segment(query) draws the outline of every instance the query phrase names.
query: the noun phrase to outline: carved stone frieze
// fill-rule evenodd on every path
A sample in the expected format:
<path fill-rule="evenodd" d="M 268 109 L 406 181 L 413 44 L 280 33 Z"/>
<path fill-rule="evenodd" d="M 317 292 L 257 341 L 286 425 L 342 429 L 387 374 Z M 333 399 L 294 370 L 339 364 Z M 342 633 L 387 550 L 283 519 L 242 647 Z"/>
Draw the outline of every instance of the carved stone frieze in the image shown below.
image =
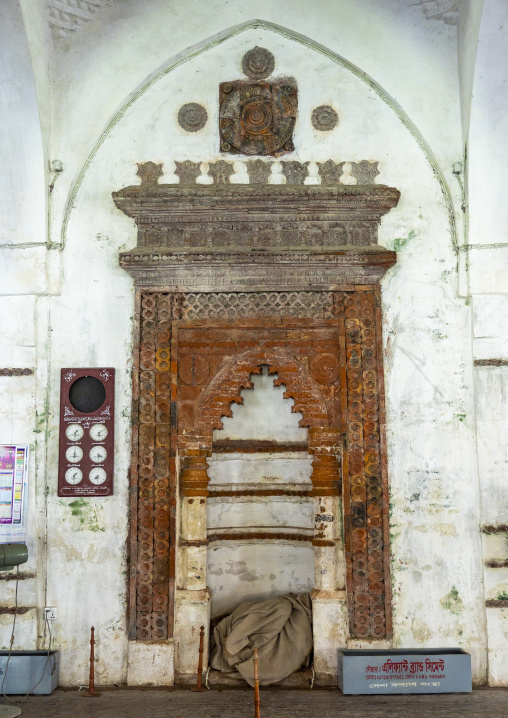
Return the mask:
<path fill-rule="evenodd" d="M 171 255 L 139 255 L 128 253 L 121 257 L 120 264 L 134 279 L 136 286 L 153 287 L 166 287 L 172 291 L 198 291 L 202 292 L 219 291 L 269 291 L 282 288 L 289 291 L 312 289 L 334 289 L 351 285 L 370 285 L 378 283 L 388 269 L 395 263 L 396 253 L 381 249 L 378 251 L 351 254 L 346 251 L 330 254 L 326 264 L 306 255 L 304 260 L 299 263 L 293 262 L 290 253 L 282 261 L 275 263 L 269 255 L 254 258 L 255 264 L 248 255 L 243 257 L 243 263 L 235 258 L 228 262 L 219 254 L 207 261 L 195 254 L 190 254 L 177 264 L 172 261 Z M 143 262 L 136 263 L 136 256 Z"/>
<path fill-rule="evenodd" d="M 397 204 L 400 194 L 398 190 L 381 185 L 361 187 L 351 185 L 327 186 L 270 185 L 266 186 L 240 185 L 212 186 L 197 185 L 185 188 L 177 185 L 159 185 L 155 187 L 145 187 L 134 185 L 113 193 L 113 198 L 118 208 L 135 219 L 140 227 L 151 225 L 162 229 L 190 225 L 202 227 L 224 223 L 241 223 L 249 234 L 256 227 L 266 226 L 271 232 L 280 224 L 314 224 L 322 230 L 336 223 L 379 221 L 384 214 Z M 199 173 L 199 163 L 177 162 L 176 173 Z M 208 240 L 197 246 L 214 246 Z M 236 245 L 243 244 L 241 236 Z"/>
<path fill-rule="evenodd" d="M 325 163 L 318 162 L 318 172 L 322 180 L 322 184 L 330 186 L 340 184 L 340 178 L 343 173 L 343 166 L 345 162 L 337 163 L 331 160 L 327 160 Z"/>
<path fill-rule="evenodd" d="M 272 53 L 265 48 L 257 46 L 246 53 L 245 54 L 242 59 L 242 68 L 244 73 L 250 78 L 256 80 L 264 79 L 273 73 L 275 66 L 275 59 Z"/>
<path fill-rule="evenodd" d="M 196 132 L 202 129 L 206 124 L 208 117 L 206 110 L 203 106 L 197 103 L 187 103 L 181 107 L 178 113 L 178 123 L 183 129 L 189 132 Z"/>
<path fill-rule="evenodd" d="M 190 184 L 195 184 L 197 177 L 201 174 L 200 163 L 193 162 L 189 160 L 181 162 L 175 161 L 176 168 L 175 173 L 179 178 L 181 185 Z"/>
<path fill-rule="evenodd" d="M 134 277 L 138 286 L 166 286 L 173 291 L 196 291 L 275 290 L 282 287 L 289 290 L 332 287 L 355 283 L 366 284 L 376 282 L 395 261 L 395 254 L 377 245 L 377 228 L 381 216 L 398 203 L 398 190 L 381 186 L 341 186 L 333 187 L 288 185 L 284 186 L 222 185 L 187 187 L 160 185 L 149 188 L 137 186 L 124 189 L 113 195 L 117 206 L 138 222 L 138 247 L 120 255 L 120 264 Z"/>
<path fill-rule="evenodd" d="M 293 151 L 293 133 L 297 109 L 297 89 L 295 84 L 288 80 L 283 84 L 273 84 L 263 83 L 247 84 L 243 82 L 221 83 L 219 93 L 219 127 L 221 146 L 221 151 L 235 154 L 256 155 L 280 155 Z"/>
<path fill-rule="evenodd" d="M 351 174 L 357 181 L 357 185 L 369 185 L 375 183 L 375 178 L 379 173 L 378 166 L 378 162 L 370 162 L 366 160 L 362 160 L 360 163 L 351 162 Z"/>
<path fill-rule="evenodd" d="M 272 163 L 264 161 L 260 159 L 250 160 L 246 162 L 247 166 L 247 170 L 249 177 L 250 184 L 267 184 L 271 173 Z"/>
<path fill-rule="evenodd" d="M 301 163 L 297 161 L 283 161 L 282 164 L 284 174 L 288 184 L 303 185 L 308 173 L 308 163 Z"/>
<path fill-rule="evenodd" d="M 330 292 L 320 292 L 300 291 L 296 292 L 249 292 L 227 293 L 223 292 L 207 293 L 186 293 L 181 295 L 179 306 L 179 313 L 178 317 L 185 321 L 191 321 L 205 319 L 219 319 L 233 320 L 249 318 L 307 317 L 327 319 L 332 319 L 336 316 L 334 300 L 334 294 Z"/>
<path fill-rule="evenodd" d="M 311 121 L 314 128 L 320 131 L 331 131 L 337 126 L 339 119 L 337 112 L 329 105 L 321 105 L 313 110 L 311 117 Z"/>
<path fill-rule="evenodd" d="M 136 174 L 140 177 L 142 186 L 156 185 L 159 179 L 164 173 L 162 169 L 162 163 L 156 164 L 150 161 L 145 163 L 137 163 L 138 170 Z"/>
<path fill-rule="evenodd" d="M 222 160 L 209 165 L 208 173 L 213 179 L 214 184 L 229 184 L 230 176 L 234 173 L 234 169 L 231 163 Z"/>

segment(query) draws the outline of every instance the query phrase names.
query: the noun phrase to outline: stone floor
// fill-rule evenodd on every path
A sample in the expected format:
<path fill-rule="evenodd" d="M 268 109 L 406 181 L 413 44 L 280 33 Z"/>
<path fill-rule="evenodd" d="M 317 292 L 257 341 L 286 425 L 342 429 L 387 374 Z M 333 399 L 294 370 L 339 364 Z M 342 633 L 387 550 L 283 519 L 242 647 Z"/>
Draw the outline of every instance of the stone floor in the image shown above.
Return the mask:
<path fill-rule="evenodd" d="M 470 694 L 412 696 L 343 696 L 338 689 L 316 689 L 312 691 L 300 689 L 264 688 L 261 693 L 261 718 L 334 718 L 341 716 L 352 718 L 456 718 L 508 718 L 508 689 L 479 689 Z M 254 717 L 253 691 L 249 689 L 214 689 L 204 693 L 194 693 L 186 689 L 150 689 L 142 690 L 121 688 L 102 691 L 101 696 L 93 699 L 82 697 L 77 690 L 57 690 L 50 696 L 29 696 L 21 706 L 22 718 L 234 718 Z M 4 704 L 6 699 L 1 699 L 0 704 Z"/>

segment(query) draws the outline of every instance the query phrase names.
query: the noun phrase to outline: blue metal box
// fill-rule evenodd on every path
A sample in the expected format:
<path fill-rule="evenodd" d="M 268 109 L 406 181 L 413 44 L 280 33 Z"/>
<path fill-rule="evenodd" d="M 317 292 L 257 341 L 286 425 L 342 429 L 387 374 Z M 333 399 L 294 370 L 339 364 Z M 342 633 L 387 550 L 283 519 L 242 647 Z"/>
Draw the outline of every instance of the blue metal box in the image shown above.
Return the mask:
<path fill-rule="evenodd" d="M 58 685 L 59 669 L 59 651 L 43 651 L 12 651 L 8 662 L 9 651 L 0 651 L 0 687 L 4 680 L 3 689 L 6 694 L 51 694 Z"/>
<path fill-rule="evenodd" d="M 338 683 L 343 694 L 378 694 L 443 693 L 468 692 L 472 691 L 471 656 L 463 650 L 456 648 L 438 648 L 425 650 L 404 649 L 384 650 L 342 650 L 338 652 Z"/>

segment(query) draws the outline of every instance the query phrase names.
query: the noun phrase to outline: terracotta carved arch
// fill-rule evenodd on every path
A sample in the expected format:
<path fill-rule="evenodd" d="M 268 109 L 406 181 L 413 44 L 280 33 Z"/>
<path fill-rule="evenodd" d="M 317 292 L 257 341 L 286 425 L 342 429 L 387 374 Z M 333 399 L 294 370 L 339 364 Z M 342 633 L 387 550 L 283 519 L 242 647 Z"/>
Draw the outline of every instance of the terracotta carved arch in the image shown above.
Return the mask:
<path fill-rule="evenodd" d="M 279 375 L 274 381 L 275 386 L 285 385 L 284 398 L 294 399 L 292 413 L 302 413 L 300 426 L 309 428 L 309 453 L 313 455 L 313 468 L 311 478 L 313 485 L 313 494 L 317 496 L 340 494 L 340 465 L 338 460 L 340 432 L 338 428 L 330 426 L 326 402 L 318 385 L 304 365 L 288 353 L 273 348 L 265 350 L 247 351 L 230 358 L 221 366 L 204 391 L 198 404 L 194 425 L 196 433 L 201 439 L 199 448 L 188 447 L 183 458 L 181 478 L 183 496 L 207 496 L 208 478 L 206 457 L 211 454 L 213 429 L 223 429 L 222 418 L 232 416 L 231 403 L 244 403 L 239 390 L 254 388 L 249 376 L 261 373 L 261 366 L 268 365 L 270 374 Z"/>
<path fill-rule="evenodd" d="M 240 392 L 241 388 L 252 389 L 253 385 L 250 379 L 251 374 L 259 374 L 263 365 L 269 366 L 269 374 L 278 374 L 278 378 L 273 380 L 275 386 L 285 385 L 284 399 L 291 398 L 295 401 L 291 411 L 295 413 L 300 412 L 303 416 L 299 423 L 300 427 L 328 427 L 329 423 L 327 408 L 322 394 L 317 384 L 305 367 L 289 354 L 278 350 L 268 350 L 247 351 L 231 358 L 219 370 L 206 389 L 199 403 L 196 419 L 196 428 L 204 432 L 216 429 L 222 429 L 222 417 L 232 417 L 231 403 L 244 404 Z"/>

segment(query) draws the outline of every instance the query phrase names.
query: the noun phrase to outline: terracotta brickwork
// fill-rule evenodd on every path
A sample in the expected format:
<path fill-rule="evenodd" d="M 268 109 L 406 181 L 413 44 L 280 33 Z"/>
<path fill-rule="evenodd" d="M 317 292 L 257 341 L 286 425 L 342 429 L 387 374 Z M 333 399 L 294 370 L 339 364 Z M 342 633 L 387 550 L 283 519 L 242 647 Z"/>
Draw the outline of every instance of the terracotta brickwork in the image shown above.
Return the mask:
<path fill-rule="evenodd" d="M 163 294 L 146 294 L 141 297 L 139 320 L 139 343 L 135 350 L 133 440 L 133 454 L 131 478 L 131 537 L 130 636 L 139 640 L 162 640 L 172 633 L 172 607 L 175 552 L 176 480 L 174 453 L 171 438 L 171 376 L 170 367 L 172 298 Z"/>
<path fill-rule="evenodd" d="M 242 403 L 241 389 L 252 388 L 250 377 L 267 364 L 276 384 L 286 386 L 285 396 L 294 399 L 293 411 L 302 413 L 301 426 L 309 427 L 309 452 L 313 457 L 313 496 L 337 496 L 343 489 L 343 500 L 350 634 L 359 637 L 385 637 L 391 632 L 390 616 L 386 457 L 384 449 L 384 428 L 380 309 L 378 288 L 362 288 L 333 292 L 251 293 L 247 299 L 244 293 L 205 295 L 147 291 L 140 294 L 139 345 L 136 354 L 134 393 L 137 418 L 134 428 L 132 490 L 131 635 L 143 640 L 165 638 L 172 635 L 177 463 L 176 454 L 180 457 L 180 494 L 205 499 L 208 494 L 207 458 L 212 450 L 213 430 L 221 428 L 221 417 L 231 416 L 231 403 Z M 316 533 L 313 542 L 317 546 L 328 545 L 328 539 Z"/>
<path fill-rule="evenodd" d="M 343 369 L 343 407 L 347 450 L 344 455 L 343 478 L 348 600 L 351 634 L 360 637 L 384 637 L 391 632 L 390 592 L 387 583 L 389 575 L 388 526 L 388 496 L 384 431 L 384 392 L 382 362 L 380 296 L 378 291 L 343 294 L 343 313 L 345 349 L 345 365 Z"/>
<path fill-rule="evenodd" d="M 197 449 L 211 451 L 213 430 L 222 428 L 221 417 L 232 416 L 231 403 L 243 403 L 241 388 L 252 388 L 250 375 L 260 373 L 262 365 L 268 365 L 270 374 L 277 374 L 275 385 L 285 384 L 285 398 L 294 398 L 293 412 L 302 412 L 301 427 L 325 427 L 338 424 L 340 412 L 340 392 L 335 377 L 313 371 L 313 361 L 320 356 L 333 356 L 338 365 L 339 346 L 336 320 L 300 319 L 286 320 L 237 320 L 218 326 L 187 326 L 181 322 L 178 331 L 178 360 L 181 367 L 199 366 L 199 371 L 192 374 L 185 369 L 186 376 L 179 370 L 178 416 L 179 422 L 179 450 L 184 454 Z"/>

